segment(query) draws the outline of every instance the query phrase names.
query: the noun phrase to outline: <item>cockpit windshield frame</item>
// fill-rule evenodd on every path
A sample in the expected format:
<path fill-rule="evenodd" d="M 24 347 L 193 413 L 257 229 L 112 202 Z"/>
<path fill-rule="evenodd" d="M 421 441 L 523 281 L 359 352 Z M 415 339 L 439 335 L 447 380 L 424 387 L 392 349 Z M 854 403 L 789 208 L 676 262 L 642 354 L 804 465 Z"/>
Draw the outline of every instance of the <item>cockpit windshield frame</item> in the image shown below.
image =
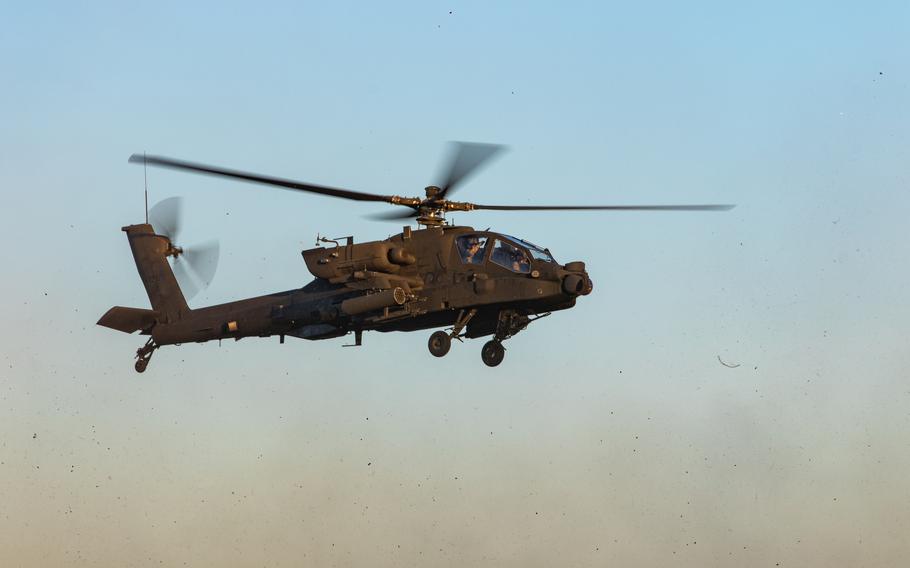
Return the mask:
<path fill-rule="evenodd" d="M 516 237 L 504 234 L 503 237 L 507 238 L 522 247 L 527 249 L 535 260 L 542 260 L 548 262 L 556 262 L 548 250 Z"/>
<path fill-rule="evenodd" d="M 526 274 L 530 273 L 531 269 L 530 259 L 526 250 L 522 247 L 505 238 L 494 238 L 490 255 L 490 262 L 517 273 Z"/>

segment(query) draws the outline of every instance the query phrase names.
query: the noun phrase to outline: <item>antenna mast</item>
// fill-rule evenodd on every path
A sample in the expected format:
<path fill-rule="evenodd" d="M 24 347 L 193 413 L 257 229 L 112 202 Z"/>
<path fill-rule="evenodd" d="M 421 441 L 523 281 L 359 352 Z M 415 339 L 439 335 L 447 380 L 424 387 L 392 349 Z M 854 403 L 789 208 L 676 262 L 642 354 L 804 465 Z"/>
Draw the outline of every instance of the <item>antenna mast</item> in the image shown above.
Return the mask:
<path fill-rule="evenodd" d="M 144 183 L 145 211 L 145 223 L 149 225 L 148 210 L 148 199 L 147 176 L 147 171 L 146 154 L 147 153 L 143 152 L 144 179 Z"/>

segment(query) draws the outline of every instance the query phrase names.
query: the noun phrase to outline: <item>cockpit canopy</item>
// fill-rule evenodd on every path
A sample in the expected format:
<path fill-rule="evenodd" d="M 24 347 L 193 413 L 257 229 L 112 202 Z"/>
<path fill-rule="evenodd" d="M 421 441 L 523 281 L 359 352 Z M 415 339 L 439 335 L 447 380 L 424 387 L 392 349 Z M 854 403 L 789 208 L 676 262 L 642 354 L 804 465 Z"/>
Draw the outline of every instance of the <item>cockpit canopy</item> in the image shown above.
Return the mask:
<path fill-rule="evenodd" d="M 555 263 L 555 260 L 546 248 L 542 248 L 527 241 L 507 235 L 503 235 L 514 242 L 528 249 L 531 255 L 535 259 Z"/>
<path fill-rule="evenodd" d="M 455 241 L 456 247 L 463 263 L 481 265 L 488 256 L 490 262 L 517 273 L 530 273 L 532 259 L 539 261 L 556 263 L 554 259 L 547 250 L 520 239 L 506 235 L 491 235 L 480 233 L 473 233 L 458 236 Z"/>

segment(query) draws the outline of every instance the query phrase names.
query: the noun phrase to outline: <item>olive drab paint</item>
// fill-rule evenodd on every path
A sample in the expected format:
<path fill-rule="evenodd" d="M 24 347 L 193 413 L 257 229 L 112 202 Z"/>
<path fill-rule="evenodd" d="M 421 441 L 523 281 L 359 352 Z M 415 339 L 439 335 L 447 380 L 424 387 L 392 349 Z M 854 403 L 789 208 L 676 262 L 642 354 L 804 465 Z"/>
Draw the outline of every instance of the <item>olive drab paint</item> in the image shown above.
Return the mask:
<path fill-rule="evenodd" d="M 572 271 L 552 260 L 532 258 L 529 251 L 524 251 L 533 270 L 519 272 L 491 260 L 492 249 L 467 263 L 457 245 L 457 238 L 476 237 L 490 243 L 500 239 L 521 250 L 521 246 L 509 237 L 488 231 L 476 231 L 470 227 L 440 226 L 405 231 L 382 241 L 342 244 L 305 250 L 301 253 L 314 280 L 302 288 L 196 309 L 188 308 L 167 259 L 174 247 L 167 237 L 155 234 L 151 225 L 142 224 L 125 227 L 140 276 L 153 309 L 113 307 L 97 323 L 129 334 L 138 331 L 152 340 L 137 353 L 137 370 L 144 370 L 153 350 L 165 345 L 251 337 L 288 336 L 314 340 L 339 337 L 353 332 L 359 336 L 365 331 L 412 331 L 451 326 L 450 337 L 491 337 L 499 343 L 522 330 L 535 318 L 574 306 L 577 297 L 590 293 L 592 285 L 582 263 L 574 263 L 579 269 Z M 584 286 L 566 286 L 566 282 L 583 281 Z"/>

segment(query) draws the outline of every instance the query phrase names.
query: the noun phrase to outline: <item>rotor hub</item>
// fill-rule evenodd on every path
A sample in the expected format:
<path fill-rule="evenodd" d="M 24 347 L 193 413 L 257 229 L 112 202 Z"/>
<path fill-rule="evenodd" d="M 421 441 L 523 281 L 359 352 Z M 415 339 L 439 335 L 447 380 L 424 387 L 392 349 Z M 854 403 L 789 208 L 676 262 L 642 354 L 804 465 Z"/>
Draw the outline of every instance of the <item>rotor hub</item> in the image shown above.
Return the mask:
<path fill-rule="evenodd" d="M 445 213 L 445 208 L 434 204 L 435 205 L 423 205 L 419 207 L 416 222 L 421 225 L 428 226 L 441 226 L 446 224 Z"/>

